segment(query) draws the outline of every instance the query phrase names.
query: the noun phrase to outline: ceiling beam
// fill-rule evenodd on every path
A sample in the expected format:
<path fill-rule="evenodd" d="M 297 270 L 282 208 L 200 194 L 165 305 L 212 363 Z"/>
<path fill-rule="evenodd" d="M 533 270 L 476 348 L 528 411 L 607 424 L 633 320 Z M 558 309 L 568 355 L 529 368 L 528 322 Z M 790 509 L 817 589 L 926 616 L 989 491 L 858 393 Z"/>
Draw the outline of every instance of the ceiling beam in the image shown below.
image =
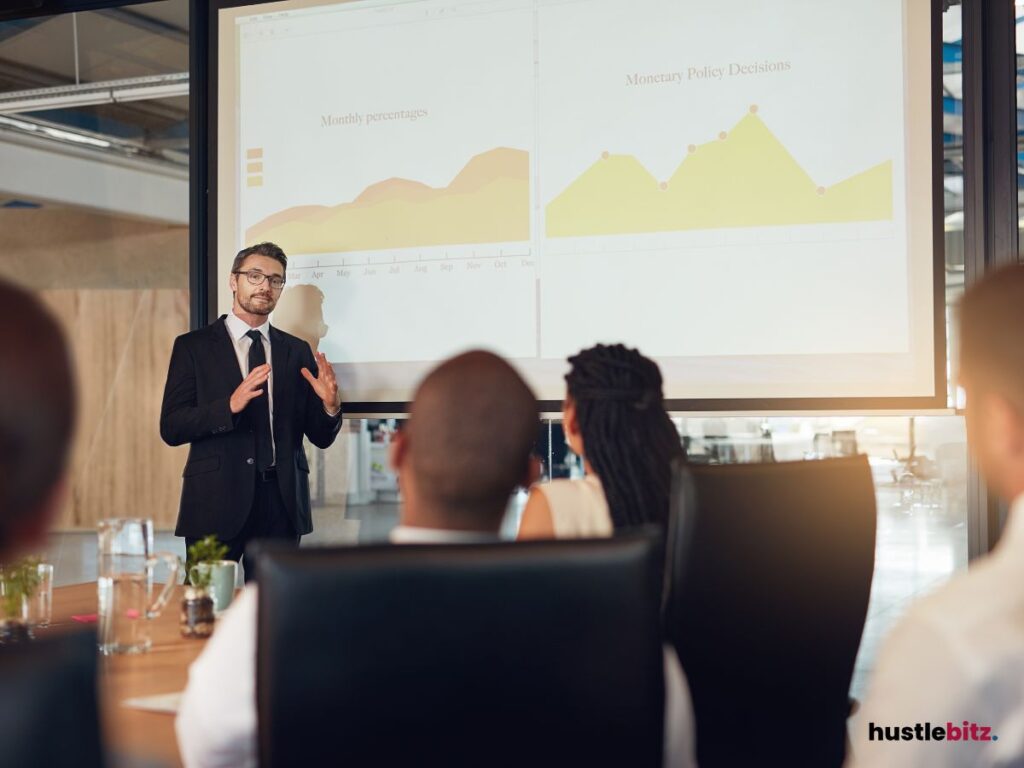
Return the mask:
<path fill-rule="evenodd" d="M 0 84 L 0 98 L 5 95 L 4 91 L 67 86 L 74 86 L 73 82 L 40 69 L 23 65 L 7 60 L 0 59 L 0 83 L 7 82 L 15 88 L 5 88 Z M 142 101 L 107 106 L 103 108 L 112 118 L 130 123 L 134 120 L 154 120 L 167 121 L 175 123 L 188 118 L 188 111 L 155 101 Z"/>
<path fill-rule="evenodd" d="M 0 6 L 0 21 L 39 17 L 47 17 L 74 12 L 90 11 L 117 6 L 140 4 L 150 0 L 5 0 Z"/>
<path fill-rule="evenodd" d="M 0 176 L 0 195 L 92 209 L 114 215 L 126 216 L 179 225 L 188 223 L 188 174 L 185 168 L 150 161 L 121 158 L 108 152 L 56 143 L 0 130 L 0 166 L 5 170 Z M 61 184 L 53 184 L 52 179 L 61 179 Z"/>
<path fill-rule="evenodd" d="M 146 16 L 133 10 L 122 8 L 109 8 L 96 11 L 97 14 L 127 25 L 131 26 L 144 32 L 166 38 L 187 46 L 189 42 L 189 35 L 188 30 L 166 22 Z"/>
<path fill-rule="evenodd" d="M 46 17 L 26 19 L 21 19 L 4 22 L 0 22 L 0 43 L 10 40 L 48 20 Z"/>

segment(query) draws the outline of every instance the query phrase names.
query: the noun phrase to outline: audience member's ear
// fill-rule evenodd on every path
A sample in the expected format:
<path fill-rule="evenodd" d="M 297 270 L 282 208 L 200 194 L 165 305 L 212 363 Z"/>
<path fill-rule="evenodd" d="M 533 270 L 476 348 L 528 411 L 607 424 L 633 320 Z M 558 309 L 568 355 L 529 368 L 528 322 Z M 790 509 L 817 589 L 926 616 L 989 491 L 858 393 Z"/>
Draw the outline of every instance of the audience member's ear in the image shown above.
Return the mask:
<path fill-rule="evenodd" d="M 408 448 L 408 440 L 406 430 L 399 430 L 392 435 L 389 448 L 389 459 L 391 467 L 396 473 L 400 473 L 407 456 Z"/>
<path fill-rule="evenodd" d="M 577 434 L 579 431 L 578 419 L 575 404 L 572 399 L 567 397 L 563 405 L 563 427 L 567 436 Z"/>
<path fill-rule="evenodd" d="M 1019 411 L 1003 396 L 993 393 L 987 393 L 984 398 L 982 406 L 985 412 L 984 418 L 990 451 L 1004 461 L 1018 459 L 1024 456 L 1024 425 Z"/>
<path fill-rule="evenodd" d="M 572 451 L 578 455 L 583 455 L 583 450 L 582 437 L 580 433 L 579 422 L 575 402 L 568 396 L 563 405 L 563 426 L 566 442 Z"/>

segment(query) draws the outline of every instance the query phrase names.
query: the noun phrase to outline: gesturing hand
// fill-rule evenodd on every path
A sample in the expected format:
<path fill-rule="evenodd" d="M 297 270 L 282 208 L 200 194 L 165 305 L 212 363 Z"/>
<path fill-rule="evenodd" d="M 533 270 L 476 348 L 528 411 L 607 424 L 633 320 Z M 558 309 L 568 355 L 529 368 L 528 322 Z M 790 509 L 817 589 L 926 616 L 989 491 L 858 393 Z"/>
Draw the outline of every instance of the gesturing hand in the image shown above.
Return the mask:
<path fill-rule="evenodd" d="M 237 414 L 246 408 L 250 401 L 262 394 L 264 390 L 260 388 L 268 379 L 271 369 L 270 364 L 263 364 L 253 369 L 231 395 L 229 405 L 232 414 Z"/>
<path fill-rule="evenodd" d="M 303 366 L 301 373 L 330 412 L 336 412 L 340 405 L 340 400 L 337 383 L 333 369 L 323 353 L 315 352 L 318 373 L 315 378 L 308 369 Z"/>

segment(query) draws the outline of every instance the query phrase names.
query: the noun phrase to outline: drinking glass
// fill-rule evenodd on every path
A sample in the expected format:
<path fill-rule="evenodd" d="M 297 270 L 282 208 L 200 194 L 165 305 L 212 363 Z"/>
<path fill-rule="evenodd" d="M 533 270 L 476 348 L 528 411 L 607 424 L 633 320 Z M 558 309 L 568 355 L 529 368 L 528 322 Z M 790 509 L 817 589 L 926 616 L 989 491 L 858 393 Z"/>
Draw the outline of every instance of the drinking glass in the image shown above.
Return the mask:
<path fill-rule="evenodd" d="M 52 619 L 52 600 L 54 565 L 46 563 L 40 563 L 37 567 L 39 581 L 35 592 L 28 602 L 28 621 L 31 626 L 44 628 L 49 626 Z"/>
<path fill-rule="evenodd" d="M 99 525 L 98 600 L 98 628 L 100 652 L 106 654 L 139 653 L 147 651 L 151 644 L 148 621 L 157 616 L 166 604 L 175 585 L 180 567 L 180 560 L 176 555 L 164 552 L 153 553 L 153 526 L 151 520 L 136 518 L 102 520 Z M 168 580 L 152 603 L 154 567 L 161 562 L 165 562 L 170 571 Z"/>

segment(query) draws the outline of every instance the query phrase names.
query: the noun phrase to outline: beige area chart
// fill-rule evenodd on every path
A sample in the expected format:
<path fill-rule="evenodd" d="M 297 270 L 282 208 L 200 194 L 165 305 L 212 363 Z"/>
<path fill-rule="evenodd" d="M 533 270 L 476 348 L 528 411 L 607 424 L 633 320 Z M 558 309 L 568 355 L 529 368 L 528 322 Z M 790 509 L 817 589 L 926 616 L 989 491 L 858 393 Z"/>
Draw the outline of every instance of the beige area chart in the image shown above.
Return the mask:
<path fill-rule="evenodd" d="M 530 238 L 529 153 L 520 149 L 496 148 L 472 157 L 446 187 L 432 187 L 418 181 L 393 177 L 369 186 L 352 201 L 331 206 L 311 205 L 294 207 L 272 214 L 247 229 L 246 242 L 273 241 L 289 253 L 345 252 L 446 245 L 523 241 Z"/>
<path fill-rule="evenodd" d="M 668 180 L 657 180 L 633 155 L 605 153 L 546 206 L 546 233 L 548 237 L 590 236 L 690 230 L 859 222 L 893 219 L 892 160 L 887 160 L 828 187 L 820 186 L 809 176 L 758 115 L 754 106 L 731 130 L 702 145 L 690 145 L 682 162 Z"/>

